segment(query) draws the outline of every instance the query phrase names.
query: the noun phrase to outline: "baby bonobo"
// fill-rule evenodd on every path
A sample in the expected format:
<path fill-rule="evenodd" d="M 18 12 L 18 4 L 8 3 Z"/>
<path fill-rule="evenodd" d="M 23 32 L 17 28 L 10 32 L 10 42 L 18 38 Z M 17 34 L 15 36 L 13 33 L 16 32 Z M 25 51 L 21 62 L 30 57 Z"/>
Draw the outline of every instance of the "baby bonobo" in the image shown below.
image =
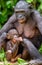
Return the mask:
<path fill-rule="evenodd" d="M 18 51 L 18 47 L 21 41 L 22 41 L 22 37 L 20 37 L 19 38 L 18 33 L 16 29 L 12 29 L 8 31 L 10 32 L 7 33 L 7 38 L 9 41 L 7 43 L 6 53 L 6 57 L 8 61 L 15 61 L 19 58 L 17 57 L 21 57 L 21 54 L 17 55 Z M 16 57 L 16 58 L 15 59 L 15 57 Z"/>

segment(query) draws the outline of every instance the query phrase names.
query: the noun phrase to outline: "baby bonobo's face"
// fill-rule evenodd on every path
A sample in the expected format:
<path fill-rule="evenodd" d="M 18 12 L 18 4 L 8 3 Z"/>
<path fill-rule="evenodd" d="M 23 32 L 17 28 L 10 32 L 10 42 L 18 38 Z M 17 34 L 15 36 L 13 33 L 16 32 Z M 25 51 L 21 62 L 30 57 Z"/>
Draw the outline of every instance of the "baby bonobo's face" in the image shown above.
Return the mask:
<path fill-rule="evenodd" d="M 17 37 L 18 33 L 16 29 L 12 29 L 8 31 L 7 35 L 7 39 L 11 39 L 10 40 L 14 37 L 15 34 Z"/>
<path fill-rule="evenodd" d="M 8 39 L 15 43 L 18 42 L 22 42 L 22 40 L 23 42 L 22 37 L 20 37 L 17 35 L 16 34 L 14 35 L 7 33 L 7 39 Z"/>
<path fill-rule="evenodd" d="M 14 43 L 21 42 L 22 41 L 22 37 L 19 37 L 19 35 L 16 29 L 11 29 L 7 34 L 7 39 L 10 40 Z"/>

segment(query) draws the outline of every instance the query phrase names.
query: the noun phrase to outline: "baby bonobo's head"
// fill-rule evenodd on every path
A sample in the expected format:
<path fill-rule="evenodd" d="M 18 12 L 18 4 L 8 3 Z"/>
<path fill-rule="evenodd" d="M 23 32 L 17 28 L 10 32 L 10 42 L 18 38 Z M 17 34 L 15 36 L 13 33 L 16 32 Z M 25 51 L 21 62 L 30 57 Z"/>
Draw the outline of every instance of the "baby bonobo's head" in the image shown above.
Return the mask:
<path fill-rule="evenodd" d="M 22 41 L 22 37 L 19 37 L 19 35 L 16 29 L 12 29 L 8 31 L 7 35 L 7 39 L 12 40 L 14 42 L 18 41 Z"/>
<path fill-rule="evenodd" d="M 18 36 L 18 33 L 16 29 L 12 29 L 8 31 L 7 35 L 7 39 L 12 39 L 14 35 Z"/>

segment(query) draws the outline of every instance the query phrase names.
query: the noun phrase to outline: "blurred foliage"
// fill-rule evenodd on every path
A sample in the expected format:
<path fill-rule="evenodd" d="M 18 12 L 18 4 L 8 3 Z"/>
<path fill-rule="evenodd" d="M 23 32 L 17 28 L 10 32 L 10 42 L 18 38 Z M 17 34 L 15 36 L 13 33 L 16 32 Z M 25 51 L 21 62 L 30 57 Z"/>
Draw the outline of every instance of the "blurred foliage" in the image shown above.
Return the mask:
<path fill-rule="evenodd" d="M 0 64 L 1 65 L 28 65 L 28 62 L 20 58 L 18 58 L 17 62 L 13 63 L 8 62 L 5 57 L 4 61 L 5 62 Z"/>
<path fill-rule="evenodd" d="M 0 0 L 0 30 L 1 28 L 1 27 L 5 24 L 9 17 L 13 14 L 14 10 L 14 6 L 15 6 L 18 0 Z"/>
<path fill-rule="evenodd" d="M 4 63 L 2 65 L 11 65 L 11 63 L 8 62 L 5 56 L 5 52 L 4 52 L 4 49 L 2 49 L 0 50 L 0 61 L 2 61 L 3 62 L 4 61 Z M 27 65 L 29 63 L 22 59 L 21 58 L 18 58 L 17 63 L 13 64 L 12 65 Z M 1 64 L 0 65 L 1 65 Z"/>
<path fill-rule="evenodd" d="M 1 49 L 0 52 L 0 61 L 4 61 L 5 55 L 4 49 Z"/>
<path fill-rule="evenodd" d="M 29 65 L 27 64 L 29 63 L 24 60 L 20 58 L 18 58 L 17 63 L 14 65 Z"/>
<path fill-rule="evenodd" d="M 42 44 L 39 50 L 39 51 L 42 55 Z"/>

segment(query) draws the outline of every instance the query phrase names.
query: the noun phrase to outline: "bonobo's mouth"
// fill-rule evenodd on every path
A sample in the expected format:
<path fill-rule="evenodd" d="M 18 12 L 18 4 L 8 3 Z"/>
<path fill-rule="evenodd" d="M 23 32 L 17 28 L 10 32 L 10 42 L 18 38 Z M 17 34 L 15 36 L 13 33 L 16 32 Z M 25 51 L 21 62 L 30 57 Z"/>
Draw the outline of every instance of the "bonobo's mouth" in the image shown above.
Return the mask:
<path fill-rule="evenodd" d="M 18 22 L 21 23 L 21 24 L 26 22 L 26 19 L 18 19 Z"/>

